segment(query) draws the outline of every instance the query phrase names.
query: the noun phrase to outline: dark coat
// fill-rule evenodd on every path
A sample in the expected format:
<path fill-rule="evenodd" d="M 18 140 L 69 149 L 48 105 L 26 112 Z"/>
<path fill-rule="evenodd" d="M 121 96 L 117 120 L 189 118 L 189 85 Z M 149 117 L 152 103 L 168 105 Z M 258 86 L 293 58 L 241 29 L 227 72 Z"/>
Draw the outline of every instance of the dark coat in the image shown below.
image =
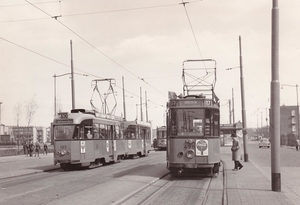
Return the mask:
<path fill-rule="evenodd" d="M 241 158 L 241 149 L 239 141 L 236 136 L 235 138 L 234 136 L 232 146 L 231 148 L 232 152 L 232 160 L 235 161 L 239 161 Z"/>

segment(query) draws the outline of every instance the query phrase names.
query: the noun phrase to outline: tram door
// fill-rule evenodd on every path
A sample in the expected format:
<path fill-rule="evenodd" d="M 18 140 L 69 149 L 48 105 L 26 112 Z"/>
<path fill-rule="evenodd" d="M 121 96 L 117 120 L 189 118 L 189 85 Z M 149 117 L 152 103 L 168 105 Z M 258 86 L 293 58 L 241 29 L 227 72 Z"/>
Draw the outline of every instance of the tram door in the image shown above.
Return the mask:
<path fill-rule="evenodd" d="M 145 128 L 141 127 L 142 142 L 143 154 L 146 154 L 147 152 L 146 137 L 147 133 Z"/>

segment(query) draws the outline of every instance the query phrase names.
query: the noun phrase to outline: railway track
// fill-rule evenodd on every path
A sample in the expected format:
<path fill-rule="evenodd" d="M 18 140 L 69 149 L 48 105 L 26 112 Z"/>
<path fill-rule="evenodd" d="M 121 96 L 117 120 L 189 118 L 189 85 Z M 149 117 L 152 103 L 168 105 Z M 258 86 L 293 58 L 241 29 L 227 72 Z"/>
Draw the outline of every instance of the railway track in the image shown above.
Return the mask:
<path fill-rule="evenodd" d="M 172 176 L 168 173 L 159 179 L 150 183 L 146 186 L 142 187 L 139 189 L 129 194 L 123 198 L 112 204 L 116 205 L 126 205 L 130 204 L 143 205 L 156 204 L 173 205 L 180 204 L 184 205 L 189 204 L 199 204 L 203 205 L 210 204 L 218 204 L 227 205 L 226 177 L 224 174 L 224 165 L 222 165 L 219 174 L 212 177 L 195 177 L 197 176 L 190 177 Z"/>

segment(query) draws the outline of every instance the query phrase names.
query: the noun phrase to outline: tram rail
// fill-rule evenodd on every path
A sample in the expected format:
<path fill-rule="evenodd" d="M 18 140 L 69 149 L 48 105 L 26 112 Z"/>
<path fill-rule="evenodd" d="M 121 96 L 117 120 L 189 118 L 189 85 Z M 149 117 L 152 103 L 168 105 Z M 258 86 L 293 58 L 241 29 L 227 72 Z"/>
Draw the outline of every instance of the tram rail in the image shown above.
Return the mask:
<path fill-rule="evenodd" d="M 225 166 L 222 162 L 220 173 L 215 175 L 211 177 L 195 176 L 191 177 L 175 176 L 170 174 L 170 172 L 160 178 L 155 180 L 141 188 L 131 193 L 119 200 L 114 202 L 113 205 L 130 204 L 142 205 L 157 204 L 166 204 L 164 205 L 173 204 L 199 204 L 203 205 L 210 204 L 218 204 L 227 205 L 227 194 L 226 185 Z"/>

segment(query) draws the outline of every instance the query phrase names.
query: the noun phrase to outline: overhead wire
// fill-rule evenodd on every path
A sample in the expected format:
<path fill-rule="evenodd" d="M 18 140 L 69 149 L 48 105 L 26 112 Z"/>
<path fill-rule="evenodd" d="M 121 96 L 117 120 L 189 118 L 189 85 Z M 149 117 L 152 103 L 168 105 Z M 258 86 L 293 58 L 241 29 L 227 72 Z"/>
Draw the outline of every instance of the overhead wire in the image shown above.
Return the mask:
<path fill-rule="evenodd" d="M 57 17 L 54 17 L 48 13 L 36 6 L 30 2 L 26 0 L 24 1 L 28 2 L 31 5 L 38 9 L 39 10 L 52 18 L 56 18 L 54 19 L 74 34 L 89 45 L 97 51 L 113 62 L 117 65 L 133 75 L 142 81 L 150 87 L 158 92 L 162 95 L 165 96 L 165 94 L 164 94 L 160 91 L 151 85 L 147 82 L 146 83 L 145 79 L 138 76 L 134 73 L 129 70 L 116 61 L 106 54 L 100 50 L 92 44 L 77 33 L 74 31 L 69 27 L 60 21 L 59 21 Z"/>
<path fill-rule="evenodd" d="M 38 7 L 30 2 L 26 0 L 25 0 L 26 2 L 47 15 L 52 18 L 54 18 L 62 25 L 74 34 L 96 50 L 116 64 L 120 67 L 124 69 L 131 74 L 136 77 L 155 90 L 164 96 L 166 95 L 162 93 L 157 89 L 148 83 L 145 79 L 138 76 L 126 68 L 97 48 L 66 25 L 57 19 L 57 18 L 62 16 L 53 16 Z M 171 6 L 179 5 L 177 4 L 171 4 L 169 5 L 164 5 L 148 7 L 135 8 L 127 9 L 116 10 L 97 12 L 93 12 L 81 14 L 66 15 L 66 16 L 85 15 L 97 14 L 101 13 L 116 12 L 124 11 L 137 10 L 155 8 Z M 69 67 L 69 65 L 60 62 L 48 57 L 36 52 L 19 45 L 12 42 L 1 37 L 0 38 L 3 40 L 13 44 L 24 49 L 36 54 L 63 65 Z M 97 76 L 78 69 L 75 69 L 95 77 Z M 185 9 L 186 13 L 191 27 L 192 29 L 192 27 L 186 8 Z M 197 44 L 200 55 L 202 55 L 198 44 Z M 43 3 L 51 3 L 55 1 L 50 1 L 52 2 L 40 2 Z M 194 32 L 193 33 L 194 37 L 197 43 L 197 41 Z M 28 19 L 31 20 L 40 20 L 38 19 Z M 193 3 L 198 1 L 192 1 L 194 2 L 190 2 L 188 3 Z M 184 3 L 184 8 L 186 2 L 182 2 Z M 42 19 L 48 19 L 46 18 L 39 18 Z M 14 20 L 17 21 L 23 21 L 21 20 Z M 153 103 L 159 105 L 159 104 L 152 102 Z M 8 22 L 10 21 L 5 21 Z"/>

